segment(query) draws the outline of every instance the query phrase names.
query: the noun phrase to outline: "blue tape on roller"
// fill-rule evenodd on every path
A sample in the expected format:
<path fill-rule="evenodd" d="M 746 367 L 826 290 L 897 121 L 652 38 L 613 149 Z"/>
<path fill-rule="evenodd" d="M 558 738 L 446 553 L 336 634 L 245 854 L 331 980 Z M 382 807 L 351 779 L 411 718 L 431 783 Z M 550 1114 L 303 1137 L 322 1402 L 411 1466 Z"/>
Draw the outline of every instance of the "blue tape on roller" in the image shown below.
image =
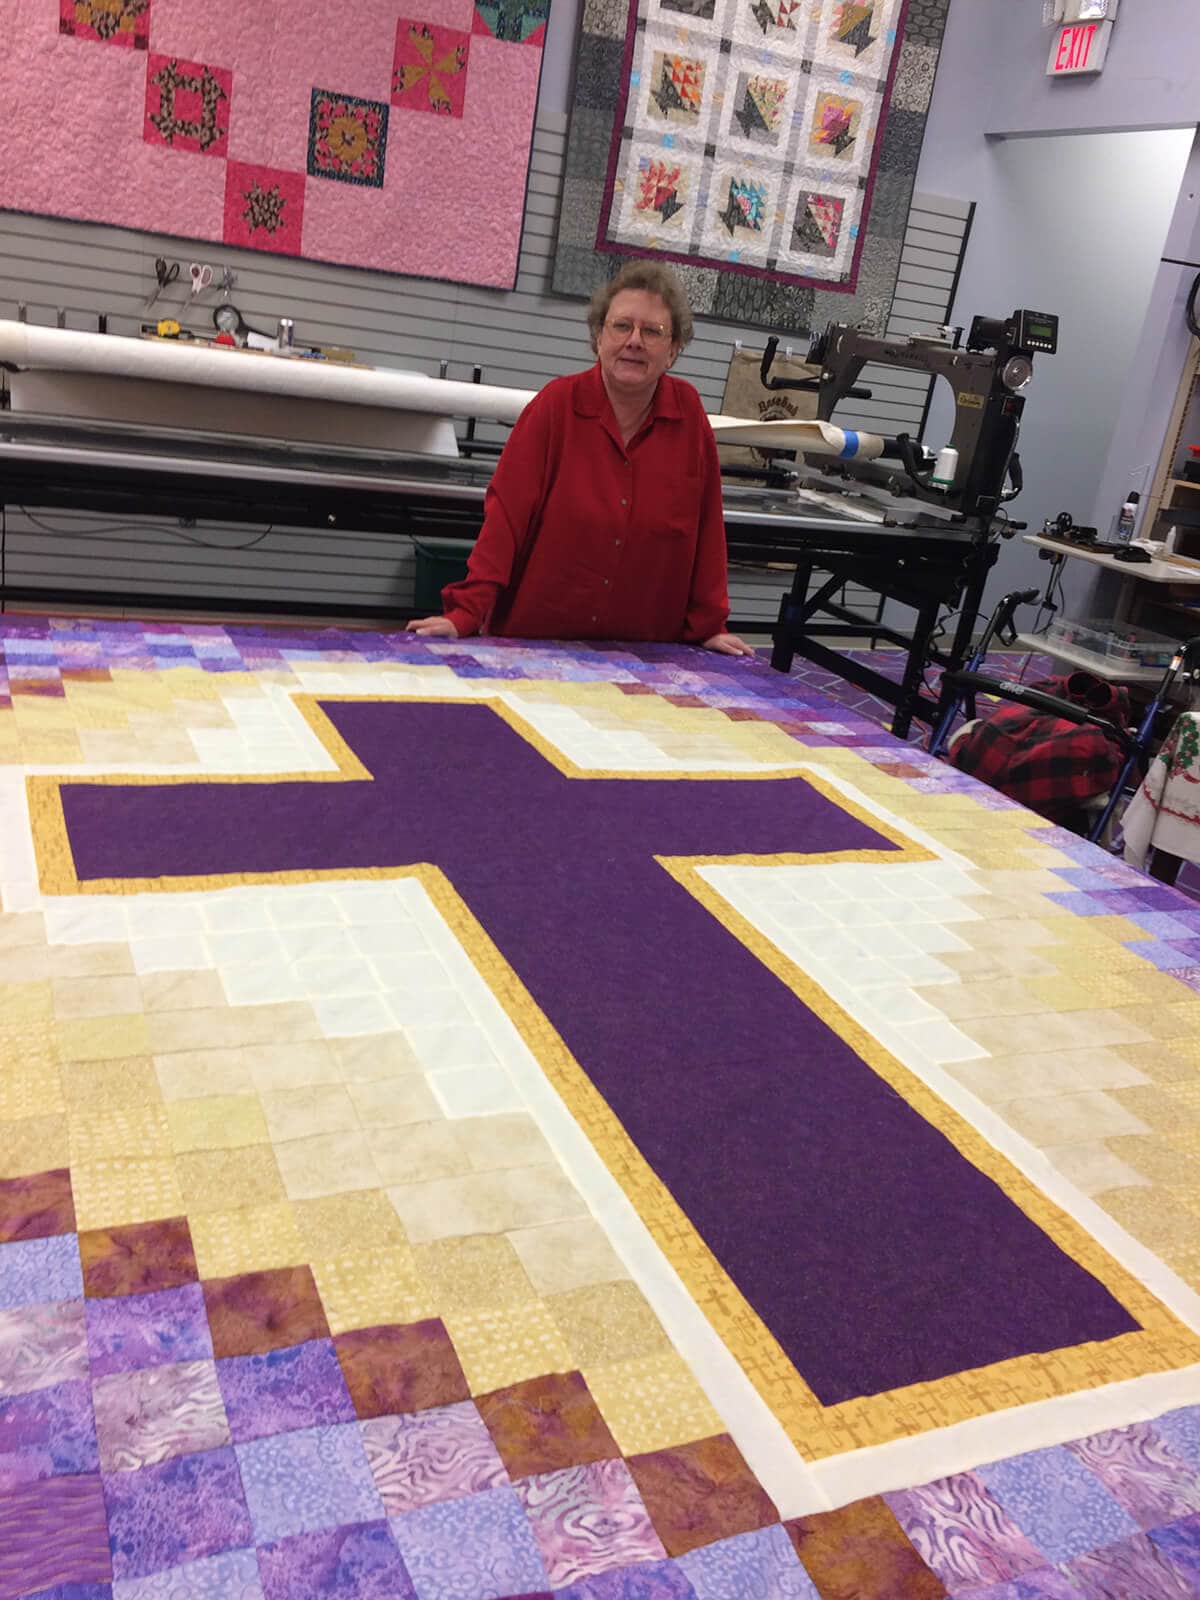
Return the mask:
<path fill-rule="evenodd" d="M 845 444 L 843 449 L 840 453 L 840 458 L 854 457 L 858 452 L 859 446 L 859 435 L 856 431 L 846 430 L 845 435 Z"/>

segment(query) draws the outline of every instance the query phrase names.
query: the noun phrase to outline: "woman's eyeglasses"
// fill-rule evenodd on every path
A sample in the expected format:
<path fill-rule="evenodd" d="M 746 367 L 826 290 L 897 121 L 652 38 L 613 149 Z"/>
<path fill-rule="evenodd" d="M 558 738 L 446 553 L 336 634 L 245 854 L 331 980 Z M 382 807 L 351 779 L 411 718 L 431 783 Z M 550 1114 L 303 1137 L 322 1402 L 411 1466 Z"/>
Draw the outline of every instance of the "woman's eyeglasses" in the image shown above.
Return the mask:
<path fill-rule="evenodd" d="M 661 346 L 670 336 L 670 329 L 659 324 L 636 324 L 627 318 L 605 321 L 604 327 L 608 332 L 621 341 L 629 340 L 635 330 L 639 332 L 643 343 L 648 347 Z"/>

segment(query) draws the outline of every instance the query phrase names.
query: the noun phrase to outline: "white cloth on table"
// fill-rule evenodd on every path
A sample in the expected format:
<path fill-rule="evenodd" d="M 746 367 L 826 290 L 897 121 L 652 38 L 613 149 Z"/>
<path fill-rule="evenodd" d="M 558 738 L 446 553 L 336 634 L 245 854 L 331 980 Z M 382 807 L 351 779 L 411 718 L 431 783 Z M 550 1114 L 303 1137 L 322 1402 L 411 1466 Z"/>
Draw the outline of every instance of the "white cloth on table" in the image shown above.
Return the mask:
<path fill-rule="evenodd" d="M 1200 861 L 1200 712 L 1181 712 L 1122 819 L 1125 860 L 1134 867 L 1144 868 L 1149 849 L 1160 849 L 1192 862 Z"/>

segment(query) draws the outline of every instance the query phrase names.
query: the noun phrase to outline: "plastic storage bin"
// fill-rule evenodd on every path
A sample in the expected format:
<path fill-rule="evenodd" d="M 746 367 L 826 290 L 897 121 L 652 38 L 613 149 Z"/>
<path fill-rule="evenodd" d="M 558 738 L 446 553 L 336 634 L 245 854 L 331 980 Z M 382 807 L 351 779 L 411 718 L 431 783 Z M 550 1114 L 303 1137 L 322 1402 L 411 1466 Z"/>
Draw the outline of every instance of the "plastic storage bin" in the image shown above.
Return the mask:
<path fill-rule="evenodd" d="M 1051 649 L 1057 646 L 1095 657 L 1097 669 L 1104 670 L 1166 668 L 1178 643 L 1170 637 L 1110 619 L 1077 620 L 1058 617 L 1051 624 L 1047 634 L 1047 643 Z"/>

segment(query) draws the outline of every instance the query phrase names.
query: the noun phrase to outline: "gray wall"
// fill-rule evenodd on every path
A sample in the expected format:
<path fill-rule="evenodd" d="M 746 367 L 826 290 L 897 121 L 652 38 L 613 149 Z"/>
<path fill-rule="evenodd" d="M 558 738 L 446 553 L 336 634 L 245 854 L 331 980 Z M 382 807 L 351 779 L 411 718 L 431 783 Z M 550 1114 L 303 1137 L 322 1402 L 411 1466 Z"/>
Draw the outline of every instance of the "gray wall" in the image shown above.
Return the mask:
<path fill-rule="evenodd" d="M 1060 314 L 1060 353 L 1036 359 L 1023 422 L 1021 452 L 1027 488 L 1012 506 L 1012 515 L 1039 528 L 1044 518 L 1067 509 L 1082 524 L 1098 516 L 1104 528 L 1119 502 L 1115 493 L 1097 505 L 1128 380 L 1135 363 L 1166 234 L 1192 140 L 1186 130 L 996 141 L 987 148 L 982 193 L 957 300 L 958 320 L 976 311 L 1000 315 L 1022 306 Z M 993 590 L 1041 582 L 1047 571 L 1034 552 L 1015 539 L 1004 546 Z M 1151 469 L 1158 444 L 1143 439 L 1144 459 L 1129 466 Z M 939 403 L 932 416 L 944 421 L 947 407 Z"/>
<path fill-rule="evenodd" d="M 1030 303 L 1064 315 L 1062 353 L 1037 365 L 1022 442 L 1028 488 L 1012 511 L 1029 521 L 1069 508 L 1078 520 L 1106 524 L 1119 500 L 1159 450 L 1188 345 L 1181 307 L 1194 273 L 1158 262 L 1164 254 L 1200 261 L 1200 143 L 1188 162 L 1188 146 L 1200 115 L 1200 0 L 1124 0 L 1104 71 L 1096 78 L 1054 82 L 1044 74 L 1052 33 L 1041 25 L 1042 0 L 952 0 L 918 178 L 918 187 L 976 201 L 976 219 L 955 306 L 955 320 Z M 996 585 L 1035 582 L 1046 572 L 1025 548 L 1006 547 Z M 1084 604 L 1088 585 L 1077 575 L 1074 584 Z"/>

